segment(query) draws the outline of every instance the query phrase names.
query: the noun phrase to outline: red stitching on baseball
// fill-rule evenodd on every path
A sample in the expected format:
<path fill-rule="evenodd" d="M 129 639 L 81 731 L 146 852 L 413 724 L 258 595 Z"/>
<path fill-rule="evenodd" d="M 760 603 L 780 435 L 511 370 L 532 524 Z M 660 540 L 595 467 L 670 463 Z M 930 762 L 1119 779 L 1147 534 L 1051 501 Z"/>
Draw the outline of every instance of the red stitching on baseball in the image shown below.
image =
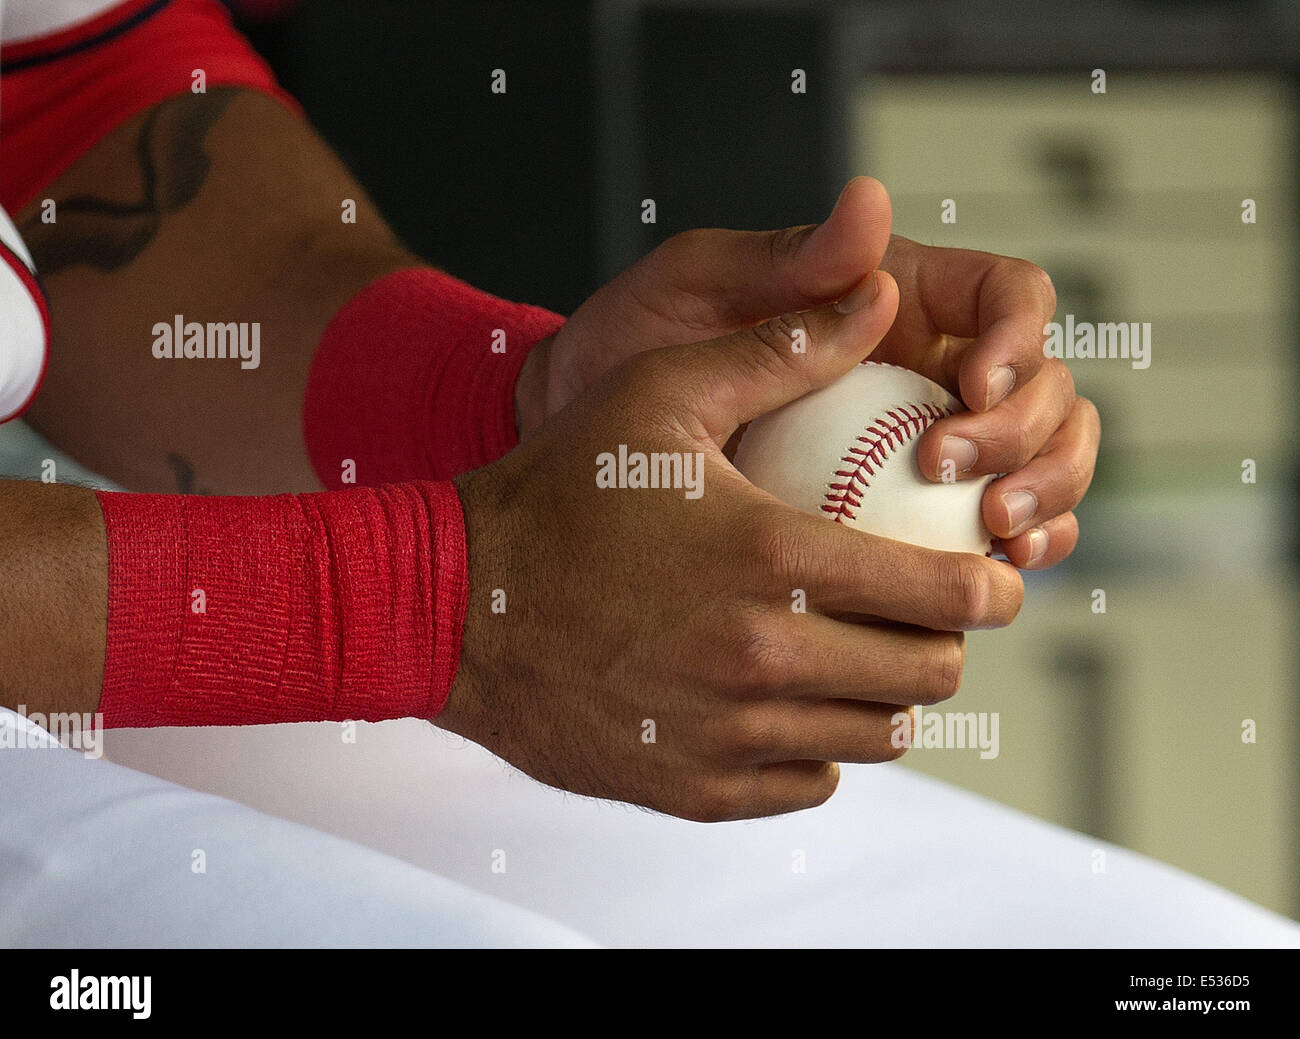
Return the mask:
<path fill-rule="evenodd" d="M 821 510 L 832 515 L 836 523 L 855 518 L 855 510 L 861 506 L 863 493 L 870 485 L 869 477 L 873 477 L 889 455 L 923 432 L 936 422 L 953 413 L 947 408 L 937 407 L 929 403 L 909 403 L 886 411 L 885 416 L 872 420 L 841 460 L 848 467 L 834 471 L 842 482 L 831 482 Z"/>

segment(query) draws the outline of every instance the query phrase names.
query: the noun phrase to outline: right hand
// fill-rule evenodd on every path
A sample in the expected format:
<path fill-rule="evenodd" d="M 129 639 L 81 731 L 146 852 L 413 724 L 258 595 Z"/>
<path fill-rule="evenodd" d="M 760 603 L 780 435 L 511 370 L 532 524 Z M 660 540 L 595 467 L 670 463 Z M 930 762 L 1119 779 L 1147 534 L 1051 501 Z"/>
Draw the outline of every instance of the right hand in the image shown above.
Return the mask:
<path fill-rule="evenodd" d="M 839 762 L 878 762 L 899 757 L 891 718 L 914 704 L 933 704 L 955 693 L 964 661 L 963 630 L 1006 625 L 1018 613 L 1024 588 L 1014 566 L 972 554 L 942 553 L 874 536 L 792 509 L 744 480 L 721 451 L 738 426 L 836 379 L 869 353 L 889 327 L 898 305 L 897 285 L 879 272 L 875 299 L 847 316 L 828 306 L 710 341 L 640 353 L 612 370 L 507 457 L 457 479 L 468 537 L 470 593 L 458 673 L 439 724 L 490 749 L 536 779 L 581 794 L 627 801 L 692 820 L 713 821 L 771 815 L 817 806 L 837 787 Z M 596 484 L 597 456 L 622 444 L 632 451 L 703 454 L 703 496 L 689 501 L 683 489 L 602 489 Z M 795 589 L 806 592 L 807 613 L 792 612 Z M 792 350 L 794 329 L 807 332 L 807 351 Z M 495 589 L 505 592 L 505 613 L 491 611 Z"/>

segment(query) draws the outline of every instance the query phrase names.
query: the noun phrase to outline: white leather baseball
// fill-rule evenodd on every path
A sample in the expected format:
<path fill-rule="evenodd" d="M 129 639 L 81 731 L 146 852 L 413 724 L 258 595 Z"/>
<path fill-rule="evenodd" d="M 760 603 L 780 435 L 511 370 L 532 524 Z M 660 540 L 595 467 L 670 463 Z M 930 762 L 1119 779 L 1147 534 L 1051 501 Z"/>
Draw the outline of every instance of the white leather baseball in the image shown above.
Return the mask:
<path fill-rule="evenodd" d="M 858 365 L 840 379 L 750 423 L 735 455 L 735 465 L 751 482 L 792 506 L 879 535 L 935 549 L 988 554 L 991 538 L 981 519 L 981 499 L 993 476 L 936 483 L 920 475 L 915 446 L 921 434 L 942 417 L 964 409 L 959 401 L 942 387 L 919 374 L 900 367 L 868 361 Z"/>

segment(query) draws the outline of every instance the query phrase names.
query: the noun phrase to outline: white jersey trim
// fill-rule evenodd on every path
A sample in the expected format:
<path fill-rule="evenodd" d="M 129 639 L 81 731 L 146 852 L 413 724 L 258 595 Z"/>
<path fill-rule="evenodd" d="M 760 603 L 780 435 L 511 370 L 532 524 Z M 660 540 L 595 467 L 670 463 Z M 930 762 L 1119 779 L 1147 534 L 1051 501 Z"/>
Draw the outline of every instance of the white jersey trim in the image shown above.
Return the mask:
<path fill-rule="evenodd" d="M 21 42 L 62 31 L 89 20 L 122 3 L 122 0 L 0 0 L 0 41 L 6 44 Z"/>

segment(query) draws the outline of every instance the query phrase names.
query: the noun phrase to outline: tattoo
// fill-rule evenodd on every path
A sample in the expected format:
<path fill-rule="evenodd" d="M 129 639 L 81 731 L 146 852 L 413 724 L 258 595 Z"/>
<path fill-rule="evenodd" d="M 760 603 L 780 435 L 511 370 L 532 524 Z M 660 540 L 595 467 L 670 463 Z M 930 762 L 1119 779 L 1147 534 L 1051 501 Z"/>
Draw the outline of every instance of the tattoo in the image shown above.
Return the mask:
<path fill-rule="evenodd" d="M 185 208 L 197 197 L 210 172 L 211 162 L 202 145 L 208 133 L 236 96 L 238 88 L 215 88 L 211 93 L 178 95 L 149 110 L 138 132 L 135 151 L 143 187 L 143 197 L 139 202 L 123 203 L 96 195 L 78 195 L 56 202 L 56 221 L 45 224 L 37 211 L 20 228 L 39 271 L 46 276 L 82 262 L 102 271 L 115 271 L 130 264 L 156 236 L 166 214 Z"/>
<path fill-rule="evenodd" d="M 167 462 L 175 473 L 179 493 L 205 495 L 211 493 L 206 490 L 200 489 L 195 486 L 195 471 L 187 459 L 176 453 L 168 453 Z"/>

